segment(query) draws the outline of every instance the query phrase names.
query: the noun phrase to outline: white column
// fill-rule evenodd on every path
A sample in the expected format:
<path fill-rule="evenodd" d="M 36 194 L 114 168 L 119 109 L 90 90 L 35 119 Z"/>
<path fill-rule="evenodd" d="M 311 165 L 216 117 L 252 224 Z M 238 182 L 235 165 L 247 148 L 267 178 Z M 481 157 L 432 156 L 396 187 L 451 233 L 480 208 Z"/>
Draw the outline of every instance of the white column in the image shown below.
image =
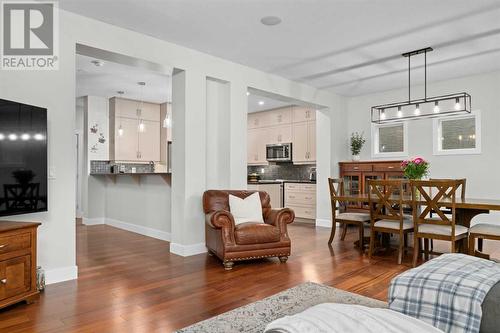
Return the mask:
<path fill-rule="evenodd" d="M 230 102 L 230 182 L 229 184 L 231 189 L 247 189 L 247 113 L 248 107 L 247 86 L 242 82 L 235 82 L 231 81 Z"/>
<path fill-rule="evenodd" d="M 173 132 L 172 143 L 172 201 L 171 252 L 179 255 L 186 256 L 205 252 L 204 227 L 205 229 L 204 215 L 202 209 L 202 194 L 206 187 L 206 147 L 205 143 L 206 133 L 206 77 L 195 70 L 185 71 L 175 69 L 172 84 Z"/>
<path fill-rule="evenodd" d="M 230 181 L 230 114 L 230 85 L 228 82 L 210 78 L 207 78 L 206 87 L 206 105 L 207 109 L 206 134 L 206 151 L 207 165 L 206 169 L 207 189 L 228 189 Z"/>
<path fill-rule="evenodd" d="M 316 165 L 317 169 L 316 200 L 316 226 L 331 226 L 331 207 L 328 183 L 328 177 L 330 177 L 331 165 L 331 160 L 330 155 L 332 150 L 330 137 L 331 133 L 330 128 L 330 123 L 331 109 L 323 109 L 316 112 L 316 137 L 317 161 Z"/>

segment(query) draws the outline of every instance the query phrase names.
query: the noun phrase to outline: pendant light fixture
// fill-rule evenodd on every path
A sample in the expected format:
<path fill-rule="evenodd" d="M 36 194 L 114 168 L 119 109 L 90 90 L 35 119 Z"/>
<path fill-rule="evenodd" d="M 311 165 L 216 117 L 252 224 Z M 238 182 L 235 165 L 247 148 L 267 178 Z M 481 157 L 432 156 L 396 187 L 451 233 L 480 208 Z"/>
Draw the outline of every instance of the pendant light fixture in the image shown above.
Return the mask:
<path fill-rule="evenodd" d="M 144 88 L 146 84 L 147 83 L 140 81 L 142 82 L 138 82 L 138 84 L 141 88 L 141 97 L 139 101 L 137 111 L 137 115 L 139 119 L 139 122 L 138 129 L 141 133 L 145 131 L 145 125 L 142 118 L 142 111 L 144 104 L 144 99 L 143 101 L 144 95 Z"/>
<path fill-rule="evenodd" d="M 407 120 L 429 118 L 437 117 L 460 114 L 471 113 L 471 96 L 466 92 L 445 95 L 432 97 L 427 97 L 427 53 L 434 50 L 430 47 L 425 48 L 401 54 L 403 57 L 408 58 L 408 100 L 406 101 L 374 106 L 371 109 L 371 119 L 372 123 L 380 123 L 397 122 L 403 120 Z M 421 55 L 422 53 L 424 57 L 424 98 L 411 100 L 411 57 Z"/>

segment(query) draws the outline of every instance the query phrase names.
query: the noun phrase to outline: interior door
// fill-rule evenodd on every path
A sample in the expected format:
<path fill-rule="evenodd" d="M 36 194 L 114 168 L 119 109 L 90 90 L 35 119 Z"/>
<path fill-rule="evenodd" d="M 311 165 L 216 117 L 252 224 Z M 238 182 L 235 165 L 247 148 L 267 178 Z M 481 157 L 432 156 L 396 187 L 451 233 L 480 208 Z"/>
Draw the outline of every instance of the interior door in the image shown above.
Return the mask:
<path fill-rule="evenodd" d="M 122 161 L 135 161 L 139 159 L 137 154 L 139 150 L 138 143 L 138 120 L 134 119 L 118 117 L 115 123 L 115 160 Z M 123 133 L 120 137 L 119 132 L 120 125 Z M 158 143 L 160 142 L 158 138 Z"/>
<path fill-rule="evenodd" d="M 160 126 L 160 122 L 143 120 L 144 126 L 144 131 L 139 133 L 139 160 L 144 161 L 160 161 L 160 134 L 161 130 Z"/>

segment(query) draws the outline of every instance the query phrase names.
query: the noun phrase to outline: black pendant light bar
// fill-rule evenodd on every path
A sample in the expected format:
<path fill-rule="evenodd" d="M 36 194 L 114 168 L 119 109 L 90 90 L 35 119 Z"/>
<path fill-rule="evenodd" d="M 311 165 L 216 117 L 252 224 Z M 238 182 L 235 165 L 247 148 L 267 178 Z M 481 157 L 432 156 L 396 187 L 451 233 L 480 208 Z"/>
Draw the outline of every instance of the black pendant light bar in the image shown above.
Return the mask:
<path fill-rule="evenodd" d="M 434 50 L 429 47 L 401 54 L 408 59 L 408 101 L 387 104 L 374 106 L 371 109 L 371 119 L 372 123 L 381 123 L 398 122 L 406 120 L 440 117 L 466 113 L 471 113 L 471 96 L 466 92 L 439 96 L 427 97 L 427 53 Z M 411 95 L 411 56 L 424 54 L 424 98 L 416 99 L 412 100 Z"/>

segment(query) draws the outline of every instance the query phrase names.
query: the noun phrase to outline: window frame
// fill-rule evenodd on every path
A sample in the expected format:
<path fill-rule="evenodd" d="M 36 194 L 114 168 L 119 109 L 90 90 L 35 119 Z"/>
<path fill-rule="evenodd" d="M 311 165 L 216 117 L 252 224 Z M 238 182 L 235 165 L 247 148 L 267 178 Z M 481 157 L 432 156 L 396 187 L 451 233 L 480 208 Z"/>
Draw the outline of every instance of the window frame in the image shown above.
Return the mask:
<path fill-rule="evenodd" d="M 371 129 L 372 149 L 371 148 L 373 158 L 382 157 L 408 157 L 408 125 L 406 121 L 401 122 L 395 122 L 382 124 L 378 124 L 372 123 Z M 386 127 L 393 127 L 403 125 L 403 151 L 399 152 L 381 152 L 377 149 L 379 149 L 379 129 Z"/>
<path fill-rule="evenodd" d="M 433 118 L 433 155 L 468 155 L 481 154 L 481 126 L 482 128 L 481 119 L 481 114 L 480 110 L 476 110 L 466 115 L 460 115 L 435 118 Z M 441 125 L 443 121 L 452 120 L 475 118 L 475 124 L 476 148 L 448 149 L 443 150 L 442 147 L 441 137 L 442 135 L 442 127 Z"/>

